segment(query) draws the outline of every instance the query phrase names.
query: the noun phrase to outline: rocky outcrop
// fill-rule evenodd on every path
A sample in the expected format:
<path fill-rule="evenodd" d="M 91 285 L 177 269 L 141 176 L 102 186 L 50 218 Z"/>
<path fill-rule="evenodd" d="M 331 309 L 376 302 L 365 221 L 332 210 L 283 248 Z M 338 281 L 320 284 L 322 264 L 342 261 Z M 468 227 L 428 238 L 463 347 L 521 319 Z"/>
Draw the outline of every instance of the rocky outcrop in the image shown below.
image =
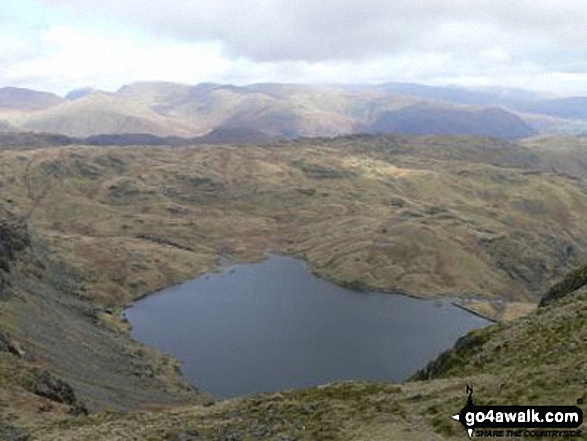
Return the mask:
<path fill-rule="evenodd" d="M 73 389 L 69 384 L 59 378 L 56 377 L 47 371 L 43 371 L 35 377 L 32 387 L 32 392 L 39 396 L 46 398 L 53 401 L 71 406 L 72 413 L 79 414 L 87 414 L 88 412 L 85 406 L 79 402 Z"/>
<path fill-rule="evenodd" d="M 7 272 L 9 271 L 10 262 L 14 260 L 16 253 L 23 250 L 30 245 L 30 240 L 25 222 L 6 209 L 0 206 L 0 270 Z"/>
<path fill-rule="evenodd" d="M 5 300 L 8 296 L 8 292 L 9 282 L 7 276 L 14 261 L 17 254 L 27 248 L 30 244 L 30 239 L 25 221 L 17 216 L 0 203 L 0 300 Z"/>
<path fill-rule="evenodd" d="M 475 331 L 473 331 L 468 334 L 458 339 L 454 346 L 441 354 L 424 368 L 420 370 L 409 379 L 412 380 L 428 380 L 441 377 L 458 367 L 458 363 L 466 362 L 474 351 L 481 346 L 487 341 L 487 334 L 481 334 Z"/>
<path fill-rule="evenodd" d="M 16 355 L 20 356 L 24 356 L 25 354 L 20 345 L 20 343 L 14 340 L 4 333 L 0 332 L 0 352 L 7 352 Z"/>
<path fill-rule="evenodd" d="M 547 306 L 556 300 L 566 296 L 576 291 L 586 285 L 587 285 L 587 265 L 575 270 L 566 275 L 563 280 L 552 286 L 549 290 L 542 298 L 539 305 L 541 307 Z"/>

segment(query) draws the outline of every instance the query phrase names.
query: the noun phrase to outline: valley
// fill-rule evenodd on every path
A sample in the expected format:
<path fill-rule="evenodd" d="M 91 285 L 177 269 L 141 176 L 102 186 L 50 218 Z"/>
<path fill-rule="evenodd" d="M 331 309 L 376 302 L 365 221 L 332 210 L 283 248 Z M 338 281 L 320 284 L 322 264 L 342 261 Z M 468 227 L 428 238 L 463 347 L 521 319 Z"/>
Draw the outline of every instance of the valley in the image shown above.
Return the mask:
<path fill-rule="evenodd" d="M 500 402 L 566 403 L 577 394 L 585 350 L 583 293 L 571 293 L 583 283 L 573 284 L 552 304 L 532 312 L 548 289 L 586 261 L 587 228 L 582 220 L 587 213 L 586 172 L 575 159 L 583 145 L 580 138 L 530 138 L 518 143 L 470 136 L 354 136 L 276 141 L 261 145 L 119 146 L 4 147 L 0 152 L 2 293 L 0 363 L 0 435 L 14 439 L 29 434 L 34 439 L 275 439 L 404 439 L 437 439 L 463 436 L 460 426 L 452 424 L 445 409 L 464 405 L 464 384 L 474 381 L 477 396 Z M 500 322 L 465 336 L 459 345 L 409 381 L 401 384 L 348 382 L 213 403 L 210 397 L 188 386 L 179 374 L 177 362 L 131 340 L 119 312 L 132 301 L 160 289 L 214 271 L 225 262 L 259 262 L 268 250 L 303 258 L 316 275 L 345 287 L 429 298 L 456 297 L 466 305 Z M 56 380 L 47 381 L 44 369 L 71 386 L 75 399 Z"/>

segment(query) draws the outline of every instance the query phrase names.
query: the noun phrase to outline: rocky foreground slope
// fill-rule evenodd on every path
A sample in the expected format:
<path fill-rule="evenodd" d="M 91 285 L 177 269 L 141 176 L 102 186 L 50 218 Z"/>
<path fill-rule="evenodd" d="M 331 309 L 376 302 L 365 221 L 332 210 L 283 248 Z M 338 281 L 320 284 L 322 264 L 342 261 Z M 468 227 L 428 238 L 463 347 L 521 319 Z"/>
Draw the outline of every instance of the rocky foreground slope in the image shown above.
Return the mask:
<path fill-rule="evenodd" d="M 120 410 L 172 406 L 205 401 L 193 389 L 178 377 L 177 364 L 129 340 L 125 335 L 98 324 L 100 311 L 95 305 L 81 299 L 76 276 L 61 262 L 51 257 L 51 250 L 28 227 L 25 220 L 1 203 L 0 208 L 0 439 L 26 439 L 17 426 L 30 422 L 63 417 L 70 418 L 101 409 Z"/>

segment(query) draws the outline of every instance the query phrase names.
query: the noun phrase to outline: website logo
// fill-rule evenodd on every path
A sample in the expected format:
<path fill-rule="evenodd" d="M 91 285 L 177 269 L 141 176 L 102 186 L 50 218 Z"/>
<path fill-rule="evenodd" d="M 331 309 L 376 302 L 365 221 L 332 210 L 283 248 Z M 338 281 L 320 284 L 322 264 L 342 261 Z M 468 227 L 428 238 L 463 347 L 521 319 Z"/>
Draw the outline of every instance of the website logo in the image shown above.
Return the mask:
<path fill-rule="evenodd" d="M 467 385 L 467 402 L 460 412 L 451 416 L 453 420 L 459 421 L 465 428 L 469 437 L 491 437 L 495 438 L 502 437 L 563 437 L 567 438 L 574 437 L 581 437 L 581 430 L 569 430 L 579 428 L 583 422 L 583 411 L 576 406 L 476 406 L 473 401 L 473 390 L 472 386 Z"/>

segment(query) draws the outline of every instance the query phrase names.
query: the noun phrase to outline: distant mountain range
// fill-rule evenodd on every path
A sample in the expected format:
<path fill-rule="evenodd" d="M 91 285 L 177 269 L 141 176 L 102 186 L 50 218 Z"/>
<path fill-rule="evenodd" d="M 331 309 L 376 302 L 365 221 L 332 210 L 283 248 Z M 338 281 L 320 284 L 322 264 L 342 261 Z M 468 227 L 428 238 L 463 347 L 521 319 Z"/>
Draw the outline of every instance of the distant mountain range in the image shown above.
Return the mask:
<path fill-rule="evenodd" d="M 100 135 L 132 135 L 148 143 L 147 135 L 166 138 L 178 137 L 184 139 L 209 136 L 212 142 L 256 142 L 268 139 L 343 135 L 357 133 L 453 134 L 489 136 L 507 139 L 518 139 L 540 134 L 579 134 L 587 132 L 587 97 L 555 98 L 523 90 L 497 88 L 485 89 L 469 89 L 453 87 L 436 87 L 405 83 L 388 83 L 379 85 L 337 86 L 316 86 L 281 84 L 256 84 L 242 87 L 205 83 L 194 86 L 161 82 L 141 82 L 127 85 L 112 93 L 88 88 L 70 91 L 64 98 L 45 92 L 15 88 L 0 88 L 0 132 L 35 132 L 59 134 L 77 138 L 85 138 Z M 101 137 L 95 142 L 106 142 L 109 138 Z"/>

